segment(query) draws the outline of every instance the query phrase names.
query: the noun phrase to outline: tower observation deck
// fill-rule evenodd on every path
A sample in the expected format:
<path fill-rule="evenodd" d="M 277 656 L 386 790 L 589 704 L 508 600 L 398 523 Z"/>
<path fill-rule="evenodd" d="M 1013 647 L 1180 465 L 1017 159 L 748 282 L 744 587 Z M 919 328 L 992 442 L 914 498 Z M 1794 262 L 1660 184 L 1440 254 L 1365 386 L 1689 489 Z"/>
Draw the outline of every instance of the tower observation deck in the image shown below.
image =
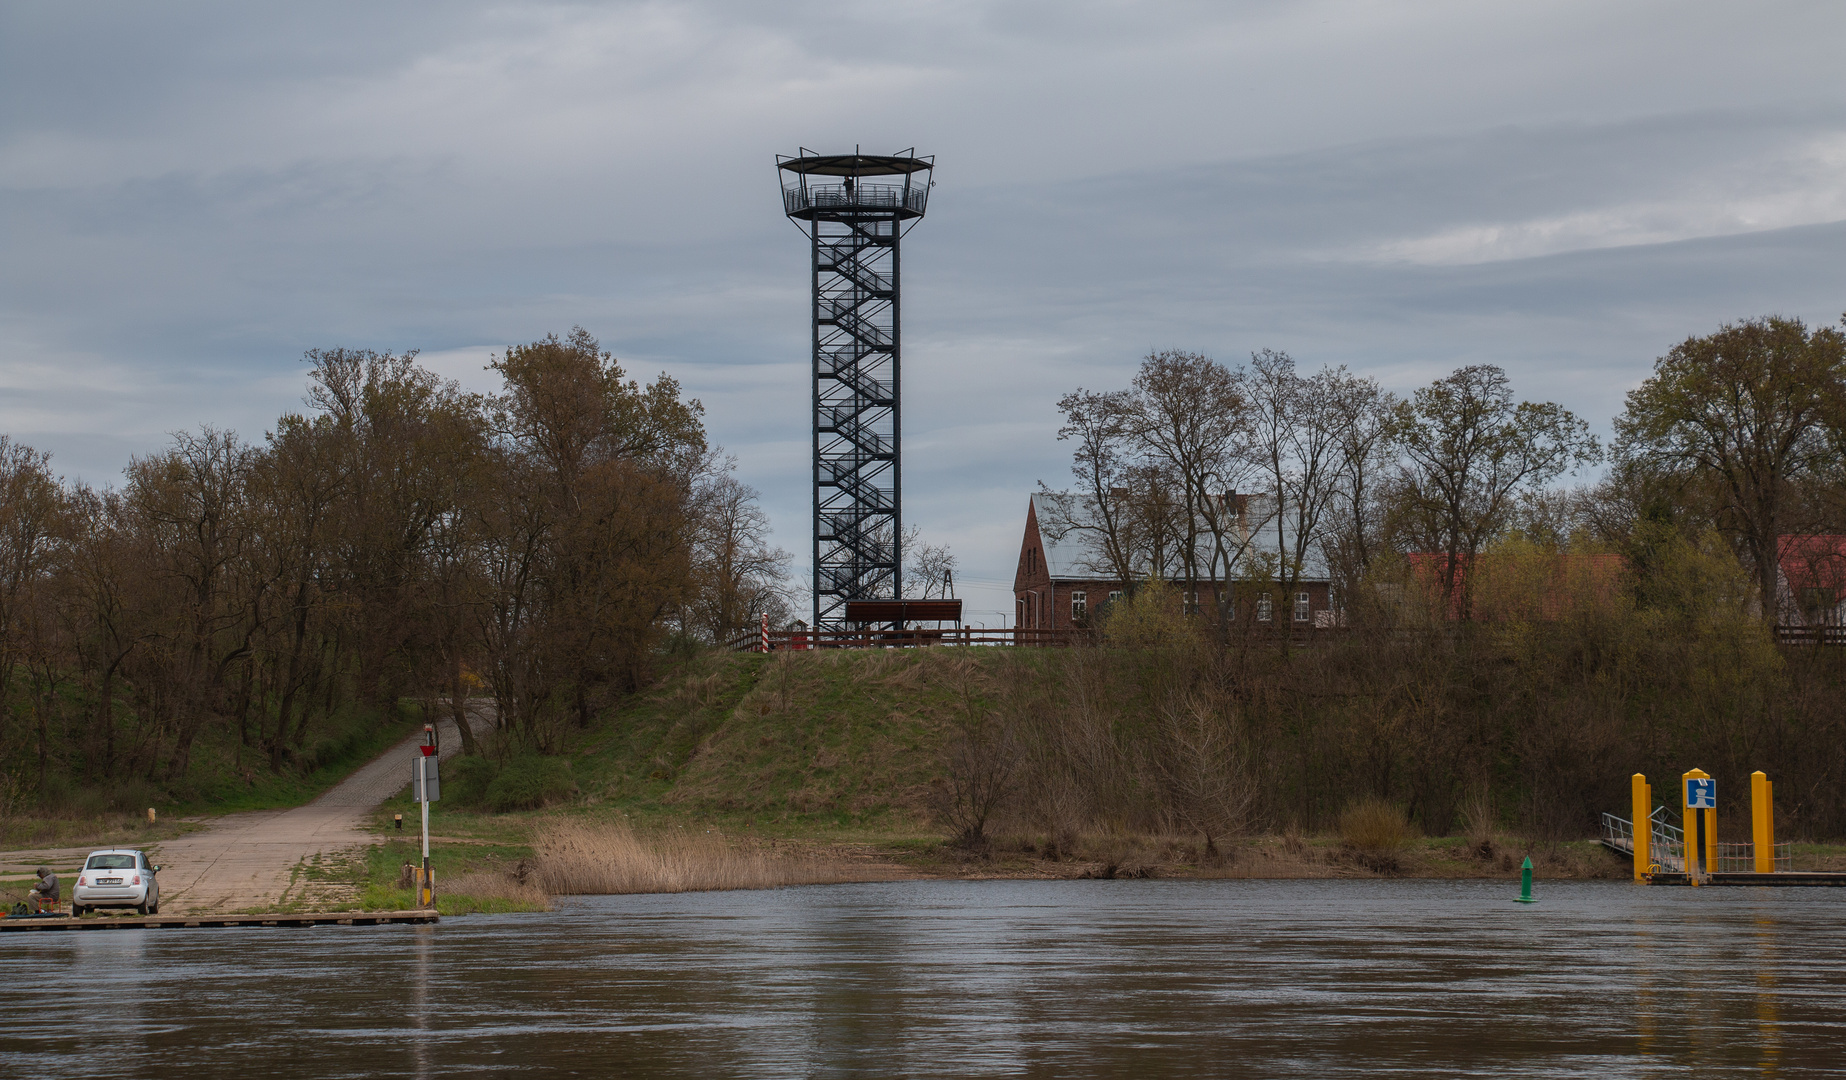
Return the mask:
<path fill-rule="evenodd" d="M 820 155 L 804 149 L 797 157 L 777 156 L 785 213 L 809 236 L 812 248 L 814 565 L 814 624 L 817 629 L 848 629 L 845 604 L 850 600 L 895 599 L 902 597 L 900 265 L 900 238 L 925 214 L 934 158 L 914 156 L 914 150 L 897 155 Z"/>

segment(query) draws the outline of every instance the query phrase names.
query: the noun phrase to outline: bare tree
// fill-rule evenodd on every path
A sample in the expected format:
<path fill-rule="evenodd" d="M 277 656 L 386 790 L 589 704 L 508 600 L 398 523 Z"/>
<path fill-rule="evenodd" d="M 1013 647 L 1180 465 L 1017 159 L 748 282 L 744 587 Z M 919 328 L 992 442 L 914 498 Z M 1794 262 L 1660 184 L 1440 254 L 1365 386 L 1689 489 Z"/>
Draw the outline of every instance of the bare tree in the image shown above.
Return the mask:
<path fill-rule="evenodd" d="M 694 494 L 694 579 L 686 606 L 694 624 L 707 639 L 720 643 L 768 614 L 772 622 L 785 622 L 792 610 L 787 584 L 790 555 L 769 543 L 770 521 L 758 503 L 758 492 L 734 477 L 734 461 L 730 461 L 700 482 Z"/>
<path fill-rule="evenodd" d="M 1252 473 L 1246 439 L 1249 435 L 1246 392 L 1239 375 L 1204 355 L 1169 350 L 1148 355 L 1133 381 L 1125 426 L 1144 458 L 1159 463 L 1178 485 L 1184 533 L 1179 548 L 1184 603 L 1196 611 L 1201 580 L 1213 583 L 1222 626 L 1229 626 L 1230 583 L 1236 575 L 1235 566 L 1251 547 L 1253 526 L 1243 505 L 1230 498 Z"/>
<path fill-rule="evenodd" d="M 906 592 L 913 597 L 923 599 L 952 598 L 953 577 L 957 564 L 956 557 L 946 544 L 916 543 L 912 537 L 904 545 L 908 563 L 905 581 Z"/>
<path fill-rule="evenodd" d="M 1444 609 L 1465 618 L 1471 616 L 1466 569 L 1489 540 L 1503 531 L 1516 508 L 1516 496 L 1599 459 L 1599 447 L 1584 422 L 1554 403 L 1514 402 L 1509 380 L 1499 367 L 1476 365 L 1462 368 L 1415 393 L 1413 399 L 1398 406 L 1392 433 L 1406 457 L 1398 476 L 1397 508 L 1400 526 L 1411 544 L 1440 556 L 1435 572 Z"/>
<path fill-rule="evenodd" d="M 1399 401 L 1369 378 L 1347 377 L 1329 402 L 1332 425 L 1338 433 L 1338 463 L 1329 523 L 1321 541 L 1340 597 L 1348 597 L 1369 570 L 1382 542 L 1385 522 L 1380 487 L 1395 459 L 1393 420 Z"/>
<path fill-rule="evenodd" d="M 1043 492 L 1053 512 L 1051 520 L 1041 520 L 1040 526 L 1061 540 L 1066 534 L 1077 533 L 1087 542 L 1094 568 L 1131 587 L 1139 572 L 1146 572 L 1147 558 L 1137 550 L 1140 531 L 1132 491 L 1134 469 L 1128 446 L 1129 395 L 1122 391 L 1095 393 L 1079 389 L 1061 398 L 1057 406 L 1065 418 L 1057 437 L 1074 442 L 1072 470 L 1078 481 L 1076 493 Z"/>
<path fill-rule="evenodd" d="M 1233 722 L 1195 695 L 1187 695 L 1183 700 L 1167 700 L 1161 711 L 1161 732 L 1165 747 L 1157 762 L 1172 809 L 1180 824 L 1202 835 L 1207 855 L 1218 855 L 1217 839 L 1237 835 L 1245 829 L 1255 798 L 1255 785 L 1248 772 L 1246 753 Z"/>
<path fill-rule="evenodd" d="M 1354 400 L 1363 400 L 1370 381 L 1354 378 L 1344 368 L 1324 369 L 1304 378 L 1297 373 L 1294 361 L 1284 352 L 1265 350 L 1254 354 L 1244 381 L 1250 398 L 1251 454 L 1274 495 L 1273 522 L 1269 529 L 1276 558 L 1276 580 L 1284 597 L 1291 596 L 1305 573 L 1311 554 L 1322 549 L 1323 529 L 1340 501 L 1346 452 L 1352 441 L 1351 425 L 1365 418 Z"/>

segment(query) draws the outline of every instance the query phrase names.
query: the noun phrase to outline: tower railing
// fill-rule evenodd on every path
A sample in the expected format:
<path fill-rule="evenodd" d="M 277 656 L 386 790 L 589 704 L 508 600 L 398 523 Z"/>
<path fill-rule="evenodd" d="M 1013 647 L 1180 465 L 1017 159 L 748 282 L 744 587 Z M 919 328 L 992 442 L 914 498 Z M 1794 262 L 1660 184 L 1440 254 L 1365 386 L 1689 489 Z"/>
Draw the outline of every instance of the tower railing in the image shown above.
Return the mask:
<path fill-rule="evenodd" d="M 813 184 L 785 187 L 783 193 L 785 212 L 792 215 L 812 210 L 891 210 L 902 211 L 921 216 L 926 210 L 928 191 L 926 186 L 914 186 L 908 191 L 900 185 L 858 183 L 849 189 L 843 185 Z"/>

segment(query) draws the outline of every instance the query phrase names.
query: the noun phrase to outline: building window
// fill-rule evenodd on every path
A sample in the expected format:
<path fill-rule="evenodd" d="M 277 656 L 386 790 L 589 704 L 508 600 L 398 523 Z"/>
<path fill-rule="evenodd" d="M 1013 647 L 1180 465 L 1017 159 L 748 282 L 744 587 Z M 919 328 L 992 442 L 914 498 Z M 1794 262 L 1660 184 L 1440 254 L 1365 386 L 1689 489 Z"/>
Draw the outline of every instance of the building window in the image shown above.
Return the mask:
<path fill-rule="evenodd" d="M 1076 590 L 1071 593 L 1071 618 L 1074 623 L 1085 618 L 1087 609 L 1087 591 Z"/>
<path fill-rule="evenodd" d="M 1293 618 L 1295 622 L 1304 623 L 1309 622 L 1311 605 L 1309 593 L 1304 591 L 1296 594 L 1294 607 Z"/>
<path fill-rule="evenodd" d="M 1113 590 L 1108 593 L 1108 603 L 1113 604 L 1120 602 L 1123 596 L 1122 590 Z"/>
<path fill-rule="evenodd" d="M 1272 622 L 1273 605 L 1271 596 L 1266 593 L 1258 597 L 1256 604 L 1256 619 L 1260 622 Z"/>
<path fill-rule="evenodd" d="M 1184 612 L 1189 615 L 1194 615 L 1199 613 L 1198 591 L 1192 591 L 1184 594 Z"/>

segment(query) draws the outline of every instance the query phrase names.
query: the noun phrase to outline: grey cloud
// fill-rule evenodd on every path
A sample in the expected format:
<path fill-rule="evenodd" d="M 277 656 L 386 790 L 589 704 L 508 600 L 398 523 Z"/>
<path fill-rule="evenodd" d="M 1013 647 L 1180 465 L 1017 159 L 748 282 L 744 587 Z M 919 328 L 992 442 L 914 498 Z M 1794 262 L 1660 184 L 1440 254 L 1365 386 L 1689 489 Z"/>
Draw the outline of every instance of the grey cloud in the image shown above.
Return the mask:
<path fill-rule="evenodd" d="M 254 437 L 301 396 L 301 350 L 323 345 L 426 349 L 443 370 L 474 380 L 491 350 L 582 323 L 644 378 L 665 369 L 706 402 L 711 430 L 765 495 L 786 547 L 807 552 L 806 248 L 776 207 L 770 155 L 804 144 L 938 153 L 940 187 L 906 250 L 908 515 L 961 549 L 969 578 L 1007 580 L 1025 491 L 1066 473 L 1053 404 L 1066 388 L 1122 384 L 1147 348 L 1193 347 L 1232 361 L 1263 345 L 1290 349 L 1306 364 L 1344 363 L 1404 390 L 1464 362 L 1504 363 L 1522 394 L 1557 399 L 1603 426 L 1653 358 L 1681 336 L 1770 310 L 1831 322 L 1846 305 L 1846 225 L 1839 224 L 1846 99 L 1830 55 L 1846 17 L 1833 5 L 1733 5 L 989 4 L 844 5 L 815 3 L 491 6 L 8 6 L 0 20 L 0 427 L 54 451 L 63 469 L 103 481 L 169 431 L 211 421 Z"/>

